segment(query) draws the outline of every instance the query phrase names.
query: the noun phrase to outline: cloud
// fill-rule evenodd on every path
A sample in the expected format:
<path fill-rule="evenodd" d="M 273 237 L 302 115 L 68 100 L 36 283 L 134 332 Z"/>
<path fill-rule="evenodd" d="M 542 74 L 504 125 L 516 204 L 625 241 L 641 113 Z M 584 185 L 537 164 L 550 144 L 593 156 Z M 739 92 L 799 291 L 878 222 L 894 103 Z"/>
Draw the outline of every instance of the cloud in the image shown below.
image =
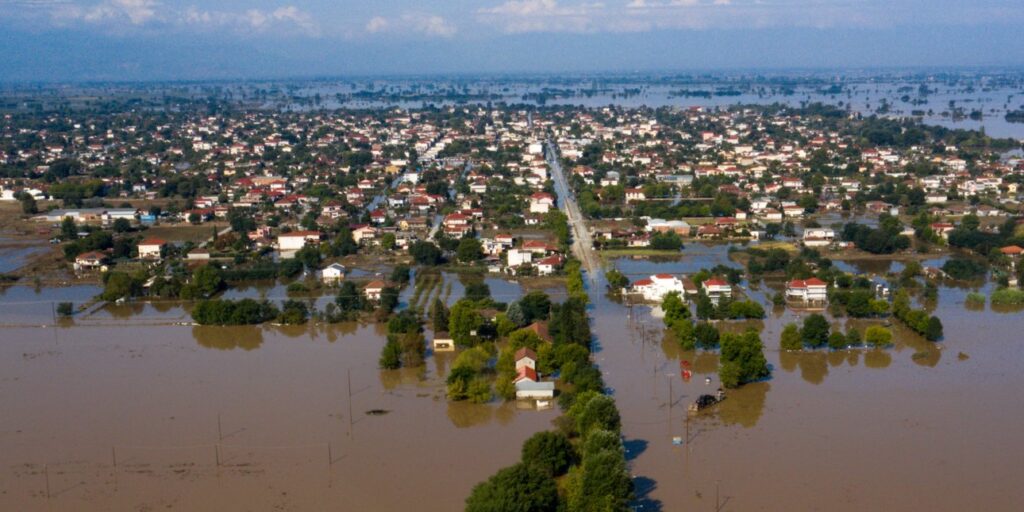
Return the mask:
<path fill-rule="evenodd" d="M 478 9 L 477 14 L 480 20 L 486 23 L 500 25 L 506 33 L 538 32 L 589 32 L 601 30 L 605 7 L 603 3 L 577 3 L 570 5 L 562 5 L 556 0 L 510 0 L 494 7 Z"/>
<path fill-rule="evenodd" d="M 272 10 L 250 9 L 243 12 L 219 11 L 207 11 L 192 7 L 187 8 L 181 18 L 183 23 L 194 27 L 212 29 L 229 29 L 244 32 L 250 32 L 255 31 L 261 33 L 274 32 L 283 33 L 296 32 L 309 36 L 317 37 L 322 33 L 319 25 L 311 14 L 292 5 L 287 5 Z"/>
<path fill-rule="evenodd" d="M 375 16 L 368 21 L 365 27 L 365 31 L 372 34 L 385 31 L 389 28 L 390 22 L 386 18 L 379 16 Z"/>
<path fill-rule="evenodd" d="M 392 18 L 387 18 L 380 16 L 373 17 L 365 24 L 364 31 L 369 34 L 375 34 L 387 32 L 410 32 L 429 37 L 450 38 L 454 37 L 458 31 L 457 26 L 442 16 L 422 13 L 405 13 L 398 17 Z"/>

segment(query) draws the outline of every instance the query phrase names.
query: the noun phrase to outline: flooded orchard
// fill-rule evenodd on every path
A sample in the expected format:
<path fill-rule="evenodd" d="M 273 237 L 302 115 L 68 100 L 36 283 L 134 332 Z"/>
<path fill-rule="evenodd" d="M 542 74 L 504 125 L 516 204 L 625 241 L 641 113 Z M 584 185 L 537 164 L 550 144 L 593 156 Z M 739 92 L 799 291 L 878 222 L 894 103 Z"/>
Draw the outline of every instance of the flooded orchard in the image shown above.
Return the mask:
<path fill-rule="evenodd" d="M 594 285 L 592 314 L 601 351 L 596 356 L 621 410 L 634 475 L 644 508 L 671 510 L 715 509 L 716 494 L 726 510 L 1015 510 L 1024 502 L 1024 490 L 1015 484 L 1024 476 L 1019 462 L 1024 455 L 1024 445 L 1017 439 L 1024 424 L 1024 400 L 1018 391 L 1024 384 L 1020 331 L 1024 322 L 1020 312 L 969 311 L 965 306 L 966 289 L 941 286 L 935 312 L 945 323 L 945 339 L 931 344 L 894 322 L 894 348 L 789 353 L 778 350 L 782 326 L 801 317 L 789 308 L 771 308 L 765 321 L 721 322 L 723 331 L 759 327 L 773 377 L 730 392 L 724 402 L 687 420 L 686 405 L 718 388 L 718 356 L 713 352 L 683 352 L 647 307 L 628 308 L 602 295 L 603 281 Z M 615 260 L 613 265 L 631 277 L 657 272 L 688 273 L 725 262 L 726 246 L 691 245 L 678 261 Z M 687 383 L 681 376 L 680 361 L 688 361 L 694 377 Z M 685 439 L 681 447 L 671 443 L 676 435 Z M 758 291 L 747 294 L 766 304 Z M 847 325 L 847 318 L 833 321 L 833 325 Z"/>
<path fill-rule="evenodd" d="M 89 287 L 33 290 L 27 287 L 10 287 L 3 295 L 4 324 L 20 326 L 0 328 L 0 411 L 0 509 L 5 510 L 319 510 L 329 507 L 348 510 L 458 510 L 476 482 L 519 459 L 522 442 L 534 432 L 550 428 L 557 411 L 517 410 L 514 404 L 447 403 L 443 379 L 455 354 L 430 356 L 424 368 L 390 371 L 376 369 L 384 337 L 383 326 L 350 324 L 298 327 L 219 327 L 172 325 L 175 320 L 189 318 L 183 307 L 167 304 L 112 305 L 52 327 L 52 301 L 83 301 L 97 292 Z M 523 293 L 519 285 L 493 282 L 494 295 Z"/>

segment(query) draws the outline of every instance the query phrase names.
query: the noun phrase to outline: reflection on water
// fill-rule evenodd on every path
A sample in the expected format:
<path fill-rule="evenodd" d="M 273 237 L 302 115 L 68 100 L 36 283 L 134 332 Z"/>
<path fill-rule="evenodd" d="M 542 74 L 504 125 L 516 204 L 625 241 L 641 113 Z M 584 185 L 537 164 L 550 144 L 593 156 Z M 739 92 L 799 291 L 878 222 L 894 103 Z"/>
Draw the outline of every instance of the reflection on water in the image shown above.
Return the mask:
<path fill-rule="evenodd" d="M 887 368 L 892 364 L 892 357 L 890 353 L 882 349 L 874 349 L 866 352 L 864 358 L 865 367 L 878 369 Z"/>
<path fill-rule="evenodd" d="M 258 326 L 193 326 L 192 331 L 192 336 L 199 345 L 206 348 L 221 350 L 229 350 L 240 349 L 248 351 L 261 347 L 263 340 L 262 328 Z"/>
<path fill-rule="evenodd" d="M 739 425 L 746 428 L 750 428 L 756 425 L 764 411 L 767 394 L 771 387 L 768 382 L 756 382 L 728 392 L 727 399 L 716 406 L 717 415 L 724 425 Z"/>

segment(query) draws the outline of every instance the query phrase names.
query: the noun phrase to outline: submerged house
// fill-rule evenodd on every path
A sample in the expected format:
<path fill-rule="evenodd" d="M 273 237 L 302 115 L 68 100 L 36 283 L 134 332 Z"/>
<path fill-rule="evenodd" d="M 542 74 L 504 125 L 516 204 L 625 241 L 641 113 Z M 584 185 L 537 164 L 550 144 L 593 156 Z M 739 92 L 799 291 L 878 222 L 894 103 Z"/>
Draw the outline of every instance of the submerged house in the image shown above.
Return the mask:
<path fill-rule="evenodd" d="M 823 303 L 827 301 L 827 284 L 819 279 L 813 277 L 805 280 L 792 280 L 787 284 L 786 293 L 786 299 L 795 300 L 804 302 Z"/>

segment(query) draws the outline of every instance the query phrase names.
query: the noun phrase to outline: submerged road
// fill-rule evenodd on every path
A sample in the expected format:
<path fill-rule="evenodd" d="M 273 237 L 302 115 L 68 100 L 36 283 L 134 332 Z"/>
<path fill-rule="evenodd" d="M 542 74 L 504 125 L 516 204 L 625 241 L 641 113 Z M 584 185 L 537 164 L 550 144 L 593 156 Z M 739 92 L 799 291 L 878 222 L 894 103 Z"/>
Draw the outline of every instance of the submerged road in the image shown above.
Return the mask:
<path fill-rule="evenodd" d="M 551 140 L 547 140 L 547 161 L 551 168 L 554 187 L 557 194 L 557 203 L 559 207 L 567 216 L 573 239 L 572 251 L 592 281 L 596 280 L 596 273 L 601 267 L 596 254 L 591 236 L 585 220 L 577 204 L 569 186 L 556 151 L 556 147 Z"/>

